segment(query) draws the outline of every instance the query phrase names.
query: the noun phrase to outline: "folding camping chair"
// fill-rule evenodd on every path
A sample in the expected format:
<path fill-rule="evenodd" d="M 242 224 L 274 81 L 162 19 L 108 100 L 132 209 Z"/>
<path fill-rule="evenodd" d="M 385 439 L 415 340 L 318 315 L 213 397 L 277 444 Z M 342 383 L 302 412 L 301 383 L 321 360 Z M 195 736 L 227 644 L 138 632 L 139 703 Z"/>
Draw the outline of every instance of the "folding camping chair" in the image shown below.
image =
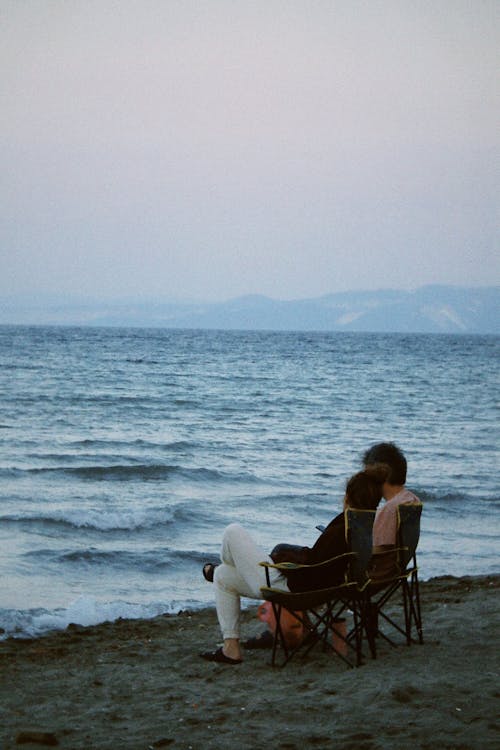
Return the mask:
<path fill-rule="evenodd" d="M 407 645 L 414 643 L 423 643 L 423 636 L 416 551 L 420 533 L 420 522 L 423 505 L 419 502 L 399 505 L 397 511 L 397 545 L 395 549 L 374 554 L 372 558 L 369 586 L 365 588 L 366 595 L 365 610 L 366 618 L 365 629 L 373 658 L 377 657 L 375 640 L 378 635 L 392 645 L 397 645 L 382 626 L 390 626 L 392 636 L 394 630 L 405 637 Z M 397 617 L 390 609 L 395 596 L 400 591 L 402 596 L 400 604 L 396 609 L 402 608 L 403 619 Z M 415 628 L 416 637 L 412 636 Z"/>
<path fill-rule="evenodd" d="M 358 620 L 361 608 L 355 604 L 362 589 L 368 582 L 366 570 L 371 556 L 372 544 L 372 530 L 375 512 L 349 509 L 344 512 L 347 538 L 351 551 L 314 565 L 300 565 L 293 563 L 261 563 L 266 569 L 267 587 L 260 588 L 263 598 L 271 602 L 276 622 L 271 664 L 275 667 L 278 648 L 283 652 L 282 667 L 296 654 L 302 650 L 305 656 L 319 642 L 324 648 L 332 650 L 349 666 L 359 666 L 362 661 L 362 629 Z M 320 568 L 324 566 L 331 567 L 333 580 L 338 580 L 339 571 L 343 573 L 343 582 L 329 588 L 295 593 L 270 587 L 269 569 L 285 570 Z M 289 647 L 279 622 L 283 608 L 291 613 L 303 627 L 304 637 L 298 645 Z M 346 634 L 339 628 L 339 622 L 348 609 L 352 612 L 354 623 L 350 632 Z M 355 652 L 355 663 L 349 656 L 349 649 Z M 334 646 L 335 641 L 346 648 Z"/>

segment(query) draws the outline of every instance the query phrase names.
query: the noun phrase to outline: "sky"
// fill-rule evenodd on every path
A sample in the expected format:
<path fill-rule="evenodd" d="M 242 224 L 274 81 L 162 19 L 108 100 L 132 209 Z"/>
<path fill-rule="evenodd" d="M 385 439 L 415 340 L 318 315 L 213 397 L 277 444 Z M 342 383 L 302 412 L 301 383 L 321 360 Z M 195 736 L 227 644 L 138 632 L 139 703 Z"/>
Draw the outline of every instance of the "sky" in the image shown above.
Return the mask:
<path fill-rule="evenodd" d="M 388 288 L 413 289 L 426 284 L 480 286 L 500 284 L 499 221 L 499 90 L 500 2 L 493 0 L 0 0 L 0 296 L 36 300 L 48 295 L 101 299 L 224 300 L 251 293 L 282 299 L 306 298 L 339 291 Z"/>

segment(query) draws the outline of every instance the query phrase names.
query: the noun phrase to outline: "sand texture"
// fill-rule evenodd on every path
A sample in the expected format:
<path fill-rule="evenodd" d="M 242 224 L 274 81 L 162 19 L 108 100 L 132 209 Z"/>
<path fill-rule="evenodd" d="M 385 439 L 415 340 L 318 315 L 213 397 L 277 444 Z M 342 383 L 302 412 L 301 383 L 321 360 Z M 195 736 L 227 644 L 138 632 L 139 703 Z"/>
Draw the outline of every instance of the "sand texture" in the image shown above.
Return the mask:
<path fill-rule="evenodd" d="M 0 643 L 0 749 L 55 747 L 74 750 L 143 750 L 161 748 L 303 750 L 307 748 L 334 748 L 338 750 L 380 750 L 388 748 L 455 749 L 500 748 L 498 713 L 500 692 L 498 648 L 499 622 L 499 577 L 457 578 L 443 577 L 421 585 L 425 644 L 394 648 L 380 642 L 378 658 L 351 670 L 336 657 L 317 648 L 304 661 L 299 657 L 284 668 L 271 668 L 269 651 L 247 651 L 245 664 L 225 667 L 201 660 L 198 653 L 221 642 L 214 609 L 141 621 L 121 621 L 88 628 L 71 626 L 66 631 L 27 641 L 10 639 Z M 261 629 L 253 608 L 243 613 L 245 638 Z"/>

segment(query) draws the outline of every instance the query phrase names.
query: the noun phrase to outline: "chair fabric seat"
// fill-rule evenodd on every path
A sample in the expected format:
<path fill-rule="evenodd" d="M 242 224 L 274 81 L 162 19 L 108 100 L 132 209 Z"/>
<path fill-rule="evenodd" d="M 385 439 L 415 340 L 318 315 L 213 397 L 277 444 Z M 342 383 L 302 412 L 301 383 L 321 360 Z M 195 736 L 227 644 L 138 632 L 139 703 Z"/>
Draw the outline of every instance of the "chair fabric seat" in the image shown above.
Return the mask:
<path fill-rule="evenodd" d="M 298 610 L 308 609 L 319 606 L 327 602 L 336 597 L 341 597 L 343 593 L 347 596 L 356 589 L 356 582 L 348 582 L 332 588 L 324 589 L 319 589 L 308 592 L 289 592 L 279 589 L 264 587 L 260 588 L 264 599 L 268 601 L 280 604 L 287 609 Z"/>

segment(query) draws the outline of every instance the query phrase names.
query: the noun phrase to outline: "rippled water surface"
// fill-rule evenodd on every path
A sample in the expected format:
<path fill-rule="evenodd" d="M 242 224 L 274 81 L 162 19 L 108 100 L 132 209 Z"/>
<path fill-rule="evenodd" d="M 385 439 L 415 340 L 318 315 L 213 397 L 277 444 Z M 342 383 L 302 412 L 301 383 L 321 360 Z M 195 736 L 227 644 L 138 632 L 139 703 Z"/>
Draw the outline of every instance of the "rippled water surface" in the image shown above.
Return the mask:
<path fill-rule="evenodd" d="M 409 463 L 408 485 L 426 502 L 419 557 L 423 578 L 446 573 L 457 574 L 498 572 L 498 337 L 418 335 L 326 334 L 23 327 L 0 327 L 0 625 L 6 632 L 35 633 L 73 621 L 90 622 L 122 616 L 150 615 L 209 602 L 213 593 L 200 576 L 200 567 L 207 554 L 216 554 L 224 525 L 233 520 L 244 522 L 268 550 L 278 541 L 313 543 L 316 523 L 325 523 L 339 511 L 346 478 L 359 468 L 362 451 L 376 440 L 395 440 L 405 450 Z"/>

